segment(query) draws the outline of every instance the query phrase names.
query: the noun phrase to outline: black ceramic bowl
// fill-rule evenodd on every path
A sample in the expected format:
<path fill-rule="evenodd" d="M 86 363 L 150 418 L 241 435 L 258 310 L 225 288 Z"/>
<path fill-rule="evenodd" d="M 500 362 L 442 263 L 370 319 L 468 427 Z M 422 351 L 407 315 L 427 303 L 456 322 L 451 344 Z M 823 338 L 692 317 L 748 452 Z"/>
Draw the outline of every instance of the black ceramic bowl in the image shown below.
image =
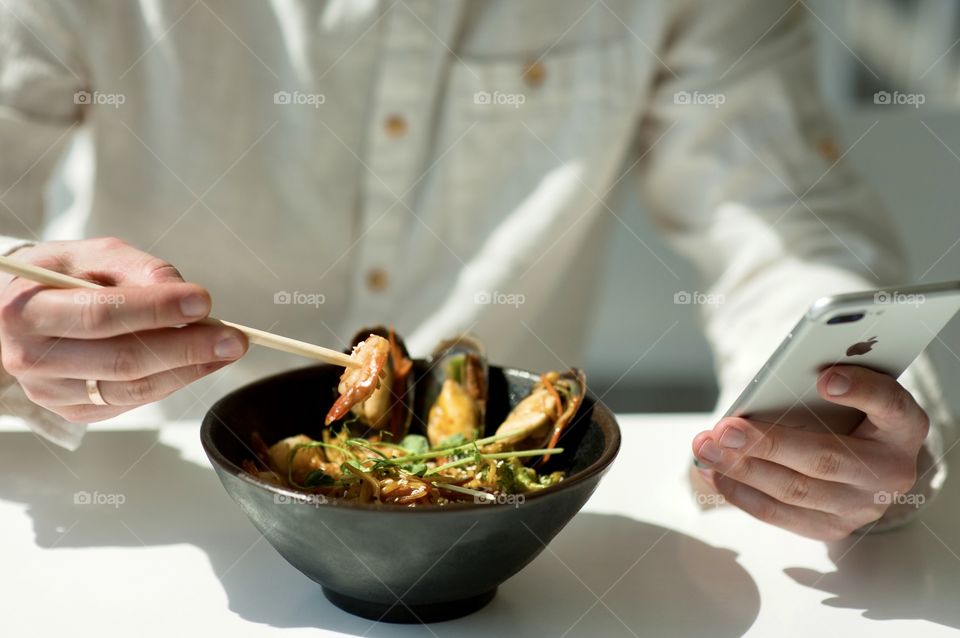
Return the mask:
<path fill-rule="evenodd" d="M 532 561 L 583 506 L 620 449 L 620 432 L 611 411 L 588 395 L 562 441 L 564 453 L 552 457 L 545 469 L 566 469 L 569 478 L 554 486 L 526 496 L 521 504 L 461 504 L 431 508 L 368 505 L 328 499 L 324 502 L 305 500 L 301 494 L 261 482 L 241 470 L 242 460 L 254 458 L 250 448 L 251 433 L 257 430 L 268 444 L 298 433 L 316 434 L 332 401 L 340 369 L 319 365 L 275 375 L 238 389 L 218 401 L 207 413 L 201 427 L 202 444 L 225 489 L 275 549 L 296 568 L 321 585 L 328 600 L 348 612 L 376 620 L 392 622 L 432 622 L 462 616 L 481 608 L 493 598 L 497 586 Z M 494 429 L 537 380 L 535 373 L 491 367 L 487 419 L 488 430 Z M 416 378 L 421 378 L 426 365 L 417 361 Z"/>

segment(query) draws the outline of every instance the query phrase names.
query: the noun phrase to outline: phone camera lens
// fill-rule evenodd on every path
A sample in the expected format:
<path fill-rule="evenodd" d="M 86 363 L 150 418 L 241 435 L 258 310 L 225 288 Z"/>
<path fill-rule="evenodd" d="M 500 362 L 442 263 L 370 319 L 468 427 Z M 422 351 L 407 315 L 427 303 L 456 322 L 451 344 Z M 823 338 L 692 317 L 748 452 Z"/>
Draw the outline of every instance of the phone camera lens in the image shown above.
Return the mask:
<path fill-rule="evenodd" d="M 860 320 L 865 316 L 865 312 L 858 312 L 856 313 L 852 313 L 837 315 L 830 318 L 827 322 L 829 324 L 837 324 L 852 323 Z"/>

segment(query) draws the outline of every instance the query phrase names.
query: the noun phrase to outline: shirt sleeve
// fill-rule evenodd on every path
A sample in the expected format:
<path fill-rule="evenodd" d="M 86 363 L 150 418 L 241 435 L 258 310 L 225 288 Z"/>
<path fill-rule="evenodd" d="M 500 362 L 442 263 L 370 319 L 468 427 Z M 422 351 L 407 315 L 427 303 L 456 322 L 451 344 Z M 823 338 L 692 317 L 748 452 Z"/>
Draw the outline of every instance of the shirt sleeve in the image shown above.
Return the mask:
<path fill-rule="evenodd" d="M 738 0 L 720 3 L 698 3 L 695 11 L 679 3 L 661 55 L 662 69 L 639 134 L 645 154 L 640 170 L 642 195 L 653 220 L 674 248 L 694 262 L 705 281 L 707 302 L 701 306 L 707 337 L 712 347 L 721 391 L 717 410 L 724 410 L 750 381 L 808 305 L 821 296 L 908 282 L 903 248 L 875 195 L 842 158 L 858 140 L 841 150 L 818 89 L 814 35 L 804 8 L 787 1 Z M 930 414 L 933 428 L 919 462 L 917 492 L 933 494 L 943 478 L 942 454 L 944 435 L 952 421 L 928 359 L 922 356 L 900 379 Z M 904 521 L 910 513 L 892 507 L 876 529 Z"/>
<path fill-rule="evenodd" d="M 44 189 L 53 169 L 79 123 L 87 91 L 82 60 L 76 42 L 71 10 L 56 3 L 39 0 L 7 0 L 0 4 L 0 254 L 6 255 L 21 247 L 40 240 L 44 224 Z M 0 369 L 0 413 L 20 417 L 35 431 L 53 442 L 71 449 L 79 445 L 85 426 L 71 423 L 36 405 L 27 398 L 14 378 Z"/>

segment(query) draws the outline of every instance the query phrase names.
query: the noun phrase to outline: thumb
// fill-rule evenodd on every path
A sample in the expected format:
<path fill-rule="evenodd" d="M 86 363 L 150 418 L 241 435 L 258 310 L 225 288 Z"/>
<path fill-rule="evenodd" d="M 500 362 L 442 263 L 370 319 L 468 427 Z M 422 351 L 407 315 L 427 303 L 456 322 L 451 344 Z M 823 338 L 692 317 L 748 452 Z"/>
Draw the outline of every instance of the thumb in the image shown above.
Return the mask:
<path fill-rule="evenodd" d="M 869 421 L 853 432 L 853 436 L 901 446 L 906 446 L 922 443 L 928 431 L 929 421 L 925 412 L 914 399 L 912 395 L 891 376 L 859 366 L 839 365 L 826 369 L 818 379 L 817 388 L 822 398 L 837 404 L 855 408 L 865 413 Z"/>

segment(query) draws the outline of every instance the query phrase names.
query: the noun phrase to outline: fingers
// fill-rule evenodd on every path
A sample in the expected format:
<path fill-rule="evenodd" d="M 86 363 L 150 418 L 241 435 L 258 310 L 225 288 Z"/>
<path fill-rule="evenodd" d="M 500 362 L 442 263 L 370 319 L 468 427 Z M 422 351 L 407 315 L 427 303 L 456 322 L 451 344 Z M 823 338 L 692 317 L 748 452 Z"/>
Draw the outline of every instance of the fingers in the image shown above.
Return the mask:
<path fill-rule="evenodd" d="M 695 456 L 711 473 L 712 483 L 727 501 L 757 518 L 808 537 L 830 541 L 841 539 L 855 530 L 881 518 L 890 503 L 889 495 L 907 493 L 915 483 L 917 453 L 930 427 L 926 413 L 894 378 L 859 366 L 835 366 L 823 372 L 818 380 L 818 392 L 827 400 L 862 411 L 867 416 L 849 437 L 829 432 L 813 432 L 738 418 L 724 418 L 713 430 L 698 434 L 692 443 Z"/>
<path fill-rule="evenodd" d="M 693 439 L 693 451 L 700 463 L 706 467 L 717 490 L 730 502 L 758 518 L 809 537 L 827 540 L 834 540 L 879 519 L 889 505 L 889 494 L 904 493 L 910 489 L 916 477 L 916 457 L 891 444 L 830 433 L 810 432 L 738 418 L 725 418 L 710 431 L 702 432 Z"/>
<path fill-rule="evenodd" d="M 240 358 L 246 351 L 248 343 L 244 335 L 235 329 L 201 324 L 128 334 L 101 340 L 77 339 L 47 339 L 40 341 L 13 342 L 6 343 L 2 353 L 4 369 L 18 377 L 39 377 L 77 379 L 95 379 L 104 381 L 129 381 L 146 377 L 168 370 L 220 361 L 230 361 Z"/>
<path fill-rule="evenodd" d="M 59 289 L 31 289 L 6 297 L 0 308 L 0 321 L 5 332 L 26 335 L 66 337 L 78 339 L 100 339 L 133 332 L 169 327 L 197 321 L 209 314 L 211 303 L 209 294 L 199 285 L 184 283 L 168 283 L 144 287 L 116 287 L 99 290 Z"/>
<path fill-rule="evenodd" d="M 79 240 L 76 244 L 84 244 L 84 250 L 77 250 L 73 263 L 75 268 L 85 270 L 93 275 L 92 279 L 116 286 L 145 286 L 160 283 L 182 282 L 183 278 L 174 266 L 164 260 L 135 248 L 117 237 L 103 237 L 87 240 Z M 96 250 L 85 249 L 87 244 L 94 246 Z"/>
<path fill-rule="evenodd" d="M 714 479 L 717 489 L 727 501 L 760 520 L 810 538 L 831 542 L 844 538 L 861 526 L 831 514 L 784 503 L 748 485 L 739 482 L 730 477 L 717 474 Z"/>
<path fill-rule="evenodd" d="M 870 442 L 838 436 L 831 433 L 814 433 L 787 427 L 732 417 L 723 419 L 711 432 L 701 433 L 694 441 L 694 454 L 707 464 L 725 462 L 745 456 L 772 462 L 813 478 L 862 486 L 873 486 L 879 480 L 876 471 L 871 471 L 870 463 L 875 463 L 880 450 Z M 703 447 L 708 439 L 710 444 Z"/>
<path fill-rule="evenodd" d="M 782 503 L 825 512 L 842 516 L 847 516 L 859 509 L 864 499 L 863 492 L 858 488 L 848 485 L 814 478 L 783 466 L 761 459 L 727 453 L 719 461 L 710 465 L 714 472 L 714 480 L 719 476 L 725 476 L 763 492 Z M 877 518 L 883 512 L 877 511 Z"/>
<path fill-rule="evenodd" d="M 212 363 L 187 366 L 162 372 L 137 380 L 126 382 L 100 382 L 101 395 L 109 405 L 136 406 L 160 400 L 189 384 L 228 365 L 230 361 L 221 361 Z"/>
<path fill-rule="evenodd" d="M 202 287 L 186 283 L 171 264 L 130 246 L 115 237 L 67 242 L 46 242 L 16 251 L 15 259 L 104 285 L 100 288 L 54 289 L 20 278 L 0 278 L 0 355 L 4 369 L 15 377 L 30 399 L 73 422 L 87 423 L 115 416 L 134 406 L 154 401 L 244 355 L 248 340 L 236 330 L 197 323 L 210 313 L 211 297 Z M 100 380 L 100 392 L 110 406 L 91 405 L 84 383 L 86 379 Z"/>
<path fill-rule="evenodd" d="M 858 430 L 856 435 L 862 437 L 906 447 L 918 445 L 925 439 L 929 428 L 929 420 L 925 412 L 917 403 L 909 392 L 890 376 L 858 366 L 833 366 L 822 373 L 816 386 L 822 397 L 834 403 L 859 409 L 867 415 L 871 427 Z"/>
<path fill-rule="evenodd" d="M 112 409 L 117 406 L 136 406 L 160 400 L 187 385 L 229 364 L 228 360 L 198 365 L 191 365 L 165 371 L 130 381 L 99 381 L 100 394 Z M 79 379 L 42 379 L 29 380 L 23 387 L 30 399 L 51 409 L 62 408 L 66 410 L 92 405 L 87 394 L 85 382 Z"/>
<path fill-rule="evenodd" d="M 110 286 L 140 286 L 178 281 L 183 281 L 178 271 L 166 261 L 135 248 L 114 236 L 82 240 L 45 242 L 16 252 L 16 259 L 83 279 Z"/>

